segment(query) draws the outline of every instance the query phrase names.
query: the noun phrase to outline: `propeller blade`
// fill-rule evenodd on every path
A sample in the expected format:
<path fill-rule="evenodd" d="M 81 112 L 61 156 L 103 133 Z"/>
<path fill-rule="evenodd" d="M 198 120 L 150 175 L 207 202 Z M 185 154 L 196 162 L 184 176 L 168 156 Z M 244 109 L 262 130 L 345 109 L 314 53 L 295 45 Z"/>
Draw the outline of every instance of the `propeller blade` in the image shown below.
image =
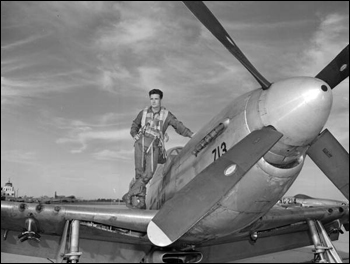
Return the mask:
<path fill-rule="evenodd" d="M 182 236 L 219 204 L 221 199 L 233 188 L 261 157 L 265 155 L 283 135 L 272 128 L 269 127 L 254 131 L 239 142 L 220 158 L 207 167 L 178 192 L 177 192 L 173 198 L 166 202 L 148 225 L 147 232 L 150 241 L 155 245 L 163 247 L 170 245 Z"/>
<path fill-rule="evenodd" d="M 207 7 L 206 7 L 202 1 L 182 1 L 187 7 L 218 40 L 230 51 L 230 53 L 234 55 L 242 64 L 253 76 L 257 80 L 264 90 L 268 89 L 270 87 L 271 83 L 264 78 L 250 62 L 245 56 L 222 26 L 220 23 Z"/>
<path fill-rule="evenodd" d="M 319 136 L 311 145 L 307 152 L 310 157 L 316 164 L 332 182 L 342 193 L 349 201 L 349 155 L 347 152 L 331 133 L 326 129 Z"/>
<path fill-rule="evenodd" d="M 331 88 L 332 89 L 335 87 L 346 78 L 349 76 L 349 45 L 348 45 L 316 76 L 316 78 L 320 79 L 326 82 Z"/>

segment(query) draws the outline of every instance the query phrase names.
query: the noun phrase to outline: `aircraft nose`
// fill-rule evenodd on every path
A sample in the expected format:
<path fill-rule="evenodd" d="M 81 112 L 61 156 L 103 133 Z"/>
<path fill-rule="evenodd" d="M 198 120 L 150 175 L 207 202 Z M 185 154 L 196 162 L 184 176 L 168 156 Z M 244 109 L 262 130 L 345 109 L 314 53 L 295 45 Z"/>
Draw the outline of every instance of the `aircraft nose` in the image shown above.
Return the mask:
<path fill-rule="evenodd" d="M 324 126 L 329 116 L 331 110 L 333 98 L 331 89 L 328 84 L 321 80 L 310 77 L 298 77 L 274 83 L 269 89 L 264 91 L 260 97 L 259 108 L 261 118 L 265 126 L 271 125 L 284 135 L 281 141 L 287 145 L 296 146 L 300 146 L 308 144 L 318 135 Z"/>

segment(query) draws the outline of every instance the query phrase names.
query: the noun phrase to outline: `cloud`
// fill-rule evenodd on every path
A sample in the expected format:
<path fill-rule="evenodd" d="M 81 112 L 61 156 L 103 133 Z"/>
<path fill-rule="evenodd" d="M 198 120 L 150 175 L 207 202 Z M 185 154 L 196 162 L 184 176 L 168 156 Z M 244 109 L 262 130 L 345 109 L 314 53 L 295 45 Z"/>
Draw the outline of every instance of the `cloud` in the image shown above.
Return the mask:
<path fill-rule="evenodd" d="M 93 153 L 92 155 L 98 160 L 105 160 L 109 161 L 122 160 L 129 160 L 133 159 L 133 150 L 131 149 L 128 151 L 122 150 L 118 151 L 114 151 L 105 149 L 101 151 Z"/>
<path fill-rule="evenodd" d="M 236 21 L 232 22 L 232 20 L 221 20 L 222 24 L 225 24 L 225 28 L 229 31 L 235 32 L 240 31 L 246 31 L 253 30 L 255 31 L 264 30 L 265 34 L 269 31 L 273 31 L 282 29 L 284 30 L 292 28 L 299 28 L 305 25 L 306 24 L 311 22 L 311 19 L 305 19 L 303 20 L 285 21 L 263 22 L 258 23 L 254 22 L 244 22 Z"/>
<path fill-rule="evenodd" d="M 128 139 L 130 138 L 129 131 L 131 130 L 127 129 L 123 129 L 121 130 L 99 131 L 91 131 L 79 133 L 78 137 L 80 141 L 81 140 L 85 141 L 97 139 L 100 140 L 114 141 L 118 141 Z"/>
<path fill-rule="evenodd" d="M 129 125 L 131 124 L 129 113 L 122 113 L 108 112 L 104 114 L 91 116 L 84 120 L 73 119 L 58 117 L 54 117 L 52 113 L 46 111 L 42 111 L 41 126 L 47 127 L 59 136 L 54 140 L 57 144 L 70 146 L 68 147 L 71 148 L 70 152 L 75 154 L 84 152 L 91 146 L 95 147 L 106 145 L 117 142 L 121 143 L 126 140 L 129 144 L 132 140 L 130 133 L 130 129 Z"/>
<path fill-rule="evenodd" d="M 22 46 L 30 44 L 48 36 L 50 34 L 38 34 L 36 35 L 30 35 L 29 37 L 12 42 L 6 45 L 6 44 L 1 46 L 2 51 L 6 52 L 8 49 L 19 48 Z"/>
<path fill-rule="evenodd" d="M 310 41 L 309 48 L 304 51 L 300 71 L 309 76 L 314 76 L 320 71 L 348 44 L 349 40 L 349 17 L 344 15 L 333 13 L 321 18 L 319 26 L 317 30 L 313 35 Z"/>
<path fill-rule="evenodd" d="M 37 154 L 34 152 L 30 152 L 19 150 L 2 150 L 1 153 L 1 161 L 2 161 L 25 164 L 29 165 L 33 164 L 37 164 Z"/>
<path fill-rule="evenodd" d="M 31 87 L 28 85 L 30 87 L 27 87 L 25 82 L 21 81 L 17 81 L 11 80 L 2 76 L 1 77 L 1 102 L 2 108 L 4 105 L 13 104 L 22 104 L 27 97 L 35 95 L 27 90 L 31 89 L 29 88 L 33 88 L 35 89 L 34 85 Z"/>
<path fill-rule="evenodd" d="M 166 48 L 168 36 L 164 34 L 167 30 L 168 23 L 164 24 L 166 9 L 160 12 L 159 7 L 169 5 L 153 2 L 148 4 L 150 8 L 145 8 L 144 4 L 137 3 L 121 2 L 112 3 L 108 2 L 91 3 L 87 2 L 45 2 L 41 3 L 31 4 L 8 3 L 2 7 L 12 16 L 2 16 L 2 40 L 2 49 L 12 51 L 2 54 L 2 72 L 5 78 L 14 82 L 27 84 L 27 89 L 2 98 L 2 103 L 18 102 L 18 99 L 29 101 L 33 98 L 40 98 L 50 92 L 58 93 L 88 86 L 88 85 L 117 94 L 129 88 L 138 89 L 143 88 L 143 81 L 149 78 L 143 74 L 148 68 L 157 70 L 156 67 L 148 65 L 149 61 L 154 61 L 155 55 L 161 50 L 160 45 Z M 16 25 L 16 39 L 12 37 L 13 25 Z M 30 96 L 25 96 L 25 92 Z M 3 61 L 7 61 L 6 65 Z M 159 65 L 159 69 L 163 66 Z"/>
<path fill-rule="evenodd" d="M 110 112 L 96 117 L 97 121 L 97 125 L 95 126 L 108 126 L 119 125 L 123 122 L 124 118 L 129 116 L 129 114 L 125 113 L 120 113 Z"/>
<path fill-rule="evenodd" d="M 136 76 L 130 72 L 128 70 L 117 65 L 113 65 L 113 69 L 105 69 L 109 67 L 103 66 L 100 67 L 100 71 L 99 78 L 100 88 L 114 94 L 119 95 L 123 93 L 123 88 L 128 87 L 129 89 L 132 88 L 139 86 L 140 82 L 137 80 L 137 76 Z"/>
<path fill-rule="evenodd" d="M 43 72 L 38 76 L 29 77 L 25 77 L 21 78 L 17 77 L 10 78 L 2 76 L 1 79 L 1 91 L 2 107 L 6 104 L 31 104 L 31 100 L 34 98 L 48 98 L 50 94 L 54 93 L 58 93 L 67 92 L 73 88 L 83 87 L 90 84 L 83 76 L 80 71 L 72 71 L 68 73 L 52 74 Z"/>
<path fill-rule="evenodd" d="M 139 17 L 138 19 L 132 20 L 126 20 L 120 23 L 116 24 L 111 28 L 109 30 L 103 31 L 100 37 L 97 41 L 103 47 L 109 49 L 114 49 L 121 45 L 132 45 L 136 49 L 140 49 L 144 42 L 153 39 L 157 32 L 157 28 L 161 25 L 150 19 Z"/>
<path fill-rule="evenodd" d="M 84 120 L 70 119 L 68 118 L 56 117 L 46 111 L 42 111 L 42 119 L 43 117 L 42 123 L 51 126 L 55 129 L 67 130 L 76 131 L 87 131 L 100 128 L 103 129 L 109 127 L 119 127 L 124 123 L 126 118 L 128 121 L 128 126 L 130 123 L 130 113 L 123 113 L 109 112 L 99 115 L 94 115 Z"/>
<path fill-rule="evenodd" d="M 98 86 L 98 67 L 95 48 L 92 44 L 93 37 L 99 27 L 103 27 L 110 24 L 114 19 L 119 21 L 118 12 L 113 13 L 108 3 L 76 3 L 60 2 L 24 3 L 13 2 L 2 5 L 7 15 L 2 16 L 2 61 L 1 65 L 2 79 L 2 91 L 6 91 L 6 95 L 2 95 L 2 106 L 13 104 L 19 105 L 26 102 L 30 105 L 31 99 L 47 97 L 53 93 L 61 93 L 88 86 Z"/>
<path fill-rule="evenodd" d="M 152 89 L 161 89 L 164 87 L 164 83 L 163 85 L 160 80 L 161 72 L 162 72 L 160 68 L 150 67 L 139 67 L 140 77 L 140 81 L 143 85 L 145 90 L 146 89 L 148 91 Z"/>
<path fill-rule="evenodd" d="M 99 142 L 99 144 L 106 142 L 116 142 L 125 140 L 130 139 L 130 129 L 103 130 L 95 131 L 82 131 L 78 129 L 71 131 L 69 137 L 61 138 L 57 139 L 55 143 L 62 144 L 67 144 L 67 143 L 75 145 L 81 145 L 81 148 L 71 150 L 71 153 L 81 153 L 88 148 L 88 143 L 92 142 Z M 90 130 L 89 128 L 85 130 Z"/>

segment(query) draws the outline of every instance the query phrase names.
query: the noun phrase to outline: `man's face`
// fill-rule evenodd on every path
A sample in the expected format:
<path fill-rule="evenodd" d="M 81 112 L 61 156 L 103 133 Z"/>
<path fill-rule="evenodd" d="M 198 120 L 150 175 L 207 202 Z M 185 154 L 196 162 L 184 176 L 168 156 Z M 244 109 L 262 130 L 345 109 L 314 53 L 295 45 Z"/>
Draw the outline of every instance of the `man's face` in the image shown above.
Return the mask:
<path fill-rule="evenodd" d="M 152 94 L 150 97 L 151 104 L 152 108 L 157 108 L 161 106 L 161 102 L 160 95 L 158 94 Z"/>

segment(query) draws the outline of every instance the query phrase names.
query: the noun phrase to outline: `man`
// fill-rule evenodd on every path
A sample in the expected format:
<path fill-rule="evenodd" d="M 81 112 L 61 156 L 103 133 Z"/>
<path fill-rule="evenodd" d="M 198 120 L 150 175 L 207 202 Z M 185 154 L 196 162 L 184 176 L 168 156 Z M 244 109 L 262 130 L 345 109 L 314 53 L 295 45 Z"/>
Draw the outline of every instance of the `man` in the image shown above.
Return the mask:
<path fill-rule="evenodd" d="M 182 124 L 175 116 L 161 105 L 161 101 L 163 97 L 163 92 L 158 89 L 154 89 L 149 92 L 149 97 L 152 105 L 139 112 L 135 120 L 133 121 L 130 132 L 135 141 L 134 147 L 135 161 L 135 179 L 131 182 L 129 192 L 124 195 L 123 199 L 127 206 L 131 208 L 146 209 L 145 197 L 146 195 L 146 185 L 152 178 L 158 162 L 165 163 L 166 154 L 164 144 L 164 138 L 168 136 L 165 133 L 169 125 L 173 127 L 177 133 L 185 137 L 192 137 L 193 132 Z"/>

